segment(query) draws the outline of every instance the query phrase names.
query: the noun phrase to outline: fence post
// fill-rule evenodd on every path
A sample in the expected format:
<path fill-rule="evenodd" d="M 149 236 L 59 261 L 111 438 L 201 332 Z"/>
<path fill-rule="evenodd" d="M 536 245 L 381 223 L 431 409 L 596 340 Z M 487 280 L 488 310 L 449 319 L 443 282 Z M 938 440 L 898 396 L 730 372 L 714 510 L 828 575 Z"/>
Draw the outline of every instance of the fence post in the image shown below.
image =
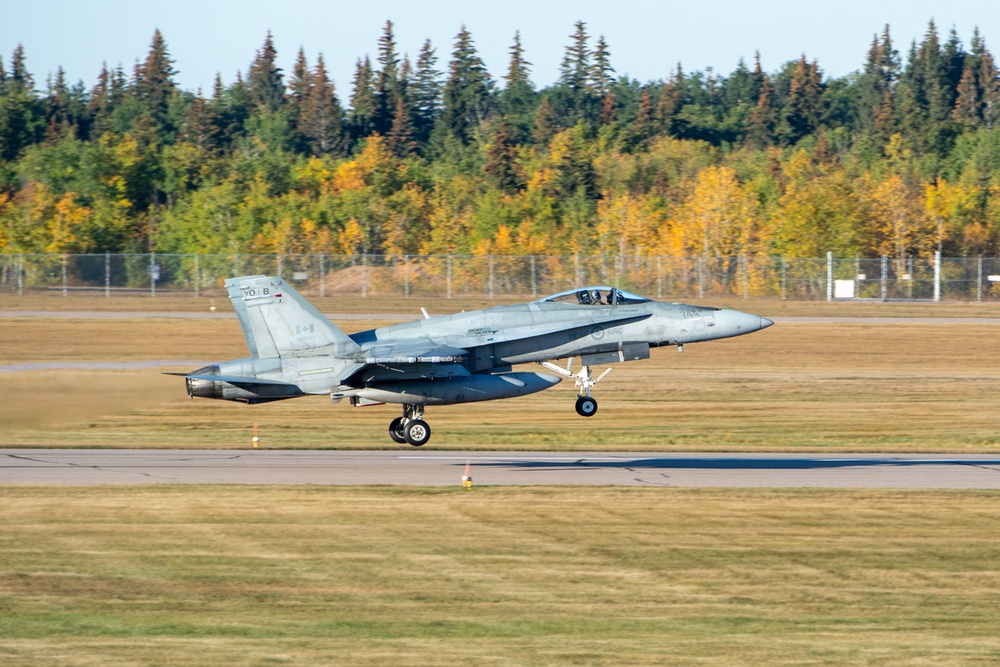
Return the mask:
<path fill-rule="evenodd" d="M 489 276 L 488 295 L 490 299 L 494 299 L 494 256 L 491 252 L 489 255 Z"/>
<path fill-rule="evenodd" d="M 106 252 L 105 261 L 105 297 L 108 298 L 110 297 L 111 269 L 111 257 L 110 252 Z"/>
<path fill-rule="evenodd" d="M 941 252 L 939 249 L 935 254 L 934 279 L 934 296 L 933 300 L 938 303 L 941 299 Z"/>
<path fill-rule="evenodd" d="M 888 256 L 883 254 L 881 257 L 881 300 L 886 302 L 888 293 Z"/>
<path fill-rule="evenodd" d="M 62 258 L 62 264 L 61 268 L 62 272 L 62 294 L 65 298 L 68 294 L 67 279 L 67 255 L 63 253 Z"/>
<path fill-rule="evenodd" d="M 977 302 L 982 302 L 983 298 L 983 257 L 980 255 L 978 258 L 978 265 L 977 288 Z"/>
<path fill-rule="evenodd" d="M 409 299 L 410 297 L 409 267 L 409 256 L 404 254 L 404 298 Z"/>
<path fill-rule="evenodd" d="M 745 301 L 749 296 L 749 277 L 748 258 L 744 255 L 740 255 L 740 263 L 742 267 L 741 274 L 743 298 Z"/>
<path fill-rule="evenodd" d="M 194 259 L 194 276 L 195 294 L 196 298 L 200 296 L 200 270 L 199 261 L 200 255 L 195 254 Z"/>
<path fill-rule="evenodd" d="M 452 299 L 452 256 L 450 253 L 447 257 L 446 282 L 446 294 L 448 299 Z"/>
<path fill-rule="evenodd" d="M 150 261 L 149 270 L 151 286 L 151 296 L 155 297 L 156 293 L 156 268 L 155 257 L 156 257 L 155 252 L 150 254 Z"/>
<path fill-rule="evenodd" d="M 362 297 L 367 299 L 367 254 L 365 251 L 362 255 Z"/>
<path fill-rule="evenodd" d="M 24 284 L 24 268 L 23 253 L 18 253 L 18 268 L 17 272 L 18 296 L 23 298 Z"/>
<path fill-rule="evenodd" d="M 320 266 L 320 294 L 321 298 L 325 297 L 325 253 L 321 253 L 319 258 Z"/>
<path fill-rule="evenodd" d="M 704 284 L 705 278 L 705 266 L 707 258 L 703 255 L 697 256 L 697 263 L 699 287 L 699 298 L 704 298 L 705 292 L 705 288 Z"/>
<path fill-rule="evenodd" d="M 786 265 L 786 259 L 784 255 L 781 256 L 780 273 L 780 281 L 781 299 L 786 301 L 787 295 L 787 288 Z"/>
<path fill-rule="evenodd" d="M 530 258 L 531 280 L 532 297 L 537 299 L 537 290 L 536 271 L 535 256 L 531 254 Z"/>
<path fill-rule="evenodd" d="M 827 251 L 827 297 L 826 299 L 828 302 L 833 300 L 833 255 L 832 251 Z"/>

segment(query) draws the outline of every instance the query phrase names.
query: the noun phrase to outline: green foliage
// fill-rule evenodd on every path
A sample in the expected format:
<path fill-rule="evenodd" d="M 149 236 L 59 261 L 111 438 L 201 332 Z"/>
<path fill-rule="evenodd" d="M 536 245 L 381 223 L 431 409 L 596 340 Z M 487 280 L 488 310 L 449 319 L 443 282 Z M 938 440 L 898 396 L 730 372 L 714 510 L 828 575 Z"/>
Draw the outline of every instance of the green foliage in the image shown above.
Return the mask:
<path fill-rule="evenodd" d="M 1000 76 L 984 38 L 976 30 L 967 51 L 954 30 L 942 41 L 932 21 L 922 39 L 901 58 L 886 27 L 874 37 L 860 69 L 844 78 L 829 78 L 805 55 L 769 73 L 740 61 L 731 74 L 677 69 L 645 84 L 614 71 L 611 45 L 578 20 L 569 38 L 556 83 L 537 90 L 519 33 L 515 34 L 505 75 L 495 83 L 464 26 L 455 39 L 446 68 L 428 40 L 413 65 L 397 48 L 392 22 L 385 22 L 375 60 L 359 58 L 348 104 L 342 106 L 321 54 L 311 67 L 301 49 L 286 86 L 270 33 L 246 70 L 228 85 L 218 78 L 210 96 L 179 90 L 166 38 L 156 30 L 147 55 L 128 78 L 121 68 L 102 69 L 93 88 L 67 82 L 61 69 L 38 91 L 20 45 L 0 73 L 0 252 L 120 251 L 135 248 L 180 252 L 373 252 L 393 255 L 426 252 L 568 253 L 608 251 L 609 230 L 627 220 L 636 251 L 671 255 L 695 247 L 690 227 L 707 224 L 699 211 L 736 211 L 753 219 L 718 222 L 748 231 L 733 252 L 806 256 L 832 250 L 841 254 L 922 253 L 940 242 L 945 252 L 997 253 L 1000 245 Z M 891 225 L 884 218 L 898 200 L 908 210 Z M 728 205 L 698 199 L 729 196 Z"/>

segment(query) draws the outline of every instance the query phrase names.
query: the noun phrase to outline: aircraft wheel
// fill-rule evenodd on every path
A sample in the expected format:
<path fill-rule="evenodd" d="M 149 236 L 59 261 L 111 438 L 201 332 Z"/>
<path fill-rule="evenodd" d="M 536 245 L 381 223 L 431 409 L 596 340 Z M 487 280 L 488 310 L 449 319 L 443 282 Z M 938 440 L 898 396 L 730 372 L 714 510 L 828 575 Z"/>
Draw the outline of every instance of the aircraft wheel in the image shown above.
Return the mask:
<path fill-rule="evenodd" d="M 401 417 L 397 417 L 389 424 L 389 434 L 391 439 L 395 442 L 401 444 L 407 443 L 407 440 L 403 432 L 402 419 Z"/>
<path fill-rule="evenodd" d="M 576 410 L 580 416 L 590 417 L 597 413 L 598 406 L 597 401 L 591 397 L 585 396 L 579 396 L 576 402 Z"/>
<path fill-rule="evenodd" d="M 431 433 L 430 426 L 424 421 L 419 419 L 415 419 L 408 422 L 404 428 L 405 436 L 406 441 L 411 445 L 417 447 L 421 446 L 429 440 Z"/>

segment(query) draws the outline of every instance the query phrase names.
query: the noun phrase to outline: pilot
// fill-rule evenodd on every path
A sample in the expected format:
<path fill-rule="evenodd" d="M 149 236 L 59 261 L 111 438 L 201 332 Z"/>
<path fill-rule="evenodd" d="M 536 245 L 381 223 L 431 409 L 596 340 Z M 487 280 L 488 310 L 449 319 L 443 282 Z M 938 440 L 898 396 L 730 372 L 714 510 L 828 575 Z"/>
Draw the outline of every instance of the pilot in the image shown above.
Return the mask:
<path fill-rule="evenodd" d="M 602 296 L 600 290 L 594 290 L 592 297 L 592 303 L 596 305 L 600 305 L 602 301 Z"/>
<path fill-rule="evenodd" d="M 591 296 L 588 290 L 579 290 L 576 295 L 580 304 L 585 305 L 590 305 L 592 302 Z"/>

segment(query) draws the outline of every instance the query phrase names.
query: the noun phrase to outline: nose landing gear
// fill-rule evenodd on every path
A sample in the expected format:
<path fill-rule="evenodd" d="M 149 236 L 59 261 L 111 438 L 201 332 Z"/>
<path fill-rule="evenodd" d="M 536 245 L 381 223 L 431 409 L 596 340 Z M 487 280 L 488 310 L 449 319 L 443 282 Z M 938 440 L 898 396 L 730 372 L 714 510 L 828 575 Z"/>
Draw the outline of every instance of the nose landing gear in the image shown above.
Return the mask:
<path fill-rule="evenodd" d="M 570 358 L 567 368 L 563 368 L 549 362 L 540 362 L 543 366 L 560 374 L 565 377 L 574 379 L 579 392 L 575 407 L 578 414 L 585 417 L 590 417 L 597 413 L 598 406 L 597 401 L 591 395 L 591 389 L 613 369 L 607 368 L 601 375 L 594 379 L 589 365 L 584 365 L 579 372 L 575 373 L 571 371 L 573 358 Z"/>
<path fill-rule="evenodd" d="M 407 443 L 416 447 L 422 446 L 429 441 L 431 433 L 429 425 L 423 419 L 424 405 L 403 405 L 403 416 L 395 419 L 389 424 L 389 435 L 394 442 L 402 444 Z"/>

